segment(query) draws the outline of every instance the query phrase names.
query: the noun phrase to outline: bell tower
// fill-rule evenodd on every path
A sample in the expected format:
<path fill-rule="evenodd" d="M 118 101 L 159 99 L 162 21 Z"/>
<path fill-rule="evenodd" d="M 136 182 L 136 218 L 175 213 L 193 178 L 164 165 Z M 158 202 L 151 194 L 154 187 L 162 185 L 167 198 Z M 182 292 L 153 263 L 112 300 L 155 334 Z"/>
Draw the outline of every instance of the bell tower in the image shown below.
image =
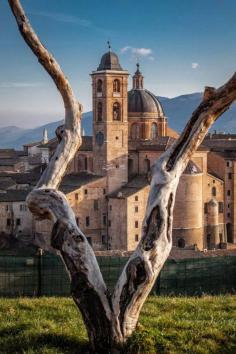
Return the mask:
<path fill-rule="evenodd" d="M 102 56 L 100 64 L 95 72 L 94 70 L 91 75 L 92 79 L 93 111 L 93 146 L 94 172 L 99 175 L 107 176 L 107 193 L 115 191 L 128 182 L 128 104 L 127 100 L 128 86 L 128 72 L 122 69 L 119 62 L 118 56 L 112 52 L 109 43 L 109 51 Z"/>

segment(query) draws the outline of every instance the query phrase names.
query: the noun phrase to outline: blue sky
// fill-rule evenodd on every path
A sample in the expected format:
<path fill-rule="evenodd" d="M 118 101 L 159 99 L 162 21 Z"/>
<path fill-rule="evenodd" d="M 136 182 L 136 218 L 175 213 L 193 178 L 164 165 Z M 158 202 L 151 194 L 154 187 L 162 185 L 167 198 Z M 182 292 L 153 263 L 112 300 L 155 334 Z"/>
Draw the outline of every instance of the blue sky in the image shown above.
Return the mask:
<path fill-rule="evenodd" d="M 76 95 L 87 111 L 91 109 L 91 82 L 89 74 L 98 66 L 101 56 L 107 49 L 106 41 L 111 40 L 112 48 L 119 56 L 122 67 L 134 74 L 136 57 L 139 56 L 141 69 L 145 77 L 145 87 L 157 95 L 171 97 L 202 90 L 206 85 L 219 86 L 235 72 L 236 54 L 236 0 L 117 0 L 116 2 L 108 0 L 69 0 L 21 0 L 34 28 L 43 42 L 54 55 L 70 80 Z M 0 4 L 0 126 L 15 125 L 21 127 L 33 127 L 62 118 L 64 114 L 62 102 L 51 80 L 41 67 L 20 36 L 13 17 L 10 11 L 7 0 L 2 0 Z"/>

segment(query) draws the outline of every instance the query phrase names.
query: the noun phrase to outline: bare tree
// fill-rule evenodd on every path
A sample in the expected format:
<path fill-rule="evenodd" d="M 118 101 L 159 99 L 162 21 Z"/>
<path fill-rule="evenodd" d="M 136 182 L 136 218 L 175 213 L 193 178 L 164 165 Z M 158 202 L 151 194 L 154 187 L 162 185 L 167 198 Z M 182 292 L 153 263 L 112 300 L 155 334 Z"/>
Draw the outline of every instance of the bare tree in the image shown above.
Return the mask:
<path fill-rule="evenodd" d="M 51 245 L 60 252 L 71 278 L 71 293 L 74 300 L 81 312 L 86 326 L 92 350 L 98 353 L 109 353 L 118 352 L 126 340 L 132 333 L 136 327 L 140 311 L 154 283 L 170 252 L 172 245 L 172 233 L 173 211 L 177 186 L 181 175 L 193 154 L 201 143 L 209 128 L 219 116 L 227 110 L 236 98 L 236 74 L 224 85 L 217 89 L 209 87 L 205 89 L 203 100 L 193 113 L 183 132 L 179 138 L 155 163 L 152 169 L 152 176 L 149 196 L 142 228 L 142 238 L 136 249 L 125 266 L 112 294 L 110 294 L 105 284 L 94 253 L 85 236 L 76 223 L 75 216 L 64 194 L 58 191 L 58 187 L 69 163 L 81 144 L 81 105 L 77 102 L 70 85 L 57 62 L 42 44 L 30 25 L 19 0 L 9 0 L 9 4 L 18 24 L 19 30 L 26 42 L 53 80 L 62 97 L 65 108 L 65 123 L 64 128 L 59 128 L 57 132 L 59 143 L 55 153 L 37 185 L 27 198 L 29 208 L 35 217 L 39 219 L 49 219 L 53 221 L 54 225 L 51 237 Z"/>

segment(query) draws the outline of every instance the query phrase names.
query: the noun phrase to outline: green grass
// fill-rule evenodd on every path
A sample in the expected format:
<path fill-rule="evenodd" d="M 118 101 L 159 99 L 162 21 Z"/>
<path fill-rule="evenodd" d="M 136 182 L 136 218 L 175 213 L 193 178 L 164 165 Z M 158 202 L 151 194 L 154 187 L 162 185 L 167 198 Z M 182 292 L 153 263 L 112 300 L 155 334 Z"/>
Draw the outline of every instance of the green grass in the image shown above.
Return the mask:
<path fill-rule="evenodd" d="M 149 297 L 145 305 L 140 318 L 140 324 L 137 331 L 128 344 L 127 353 L 165 353 L 176 354 L 187 353 L 191 354 L 226 353 L 236 353 L 236 296 L 222 296 L 212 297 L 208 296 L 200 298 Z M 23 298 L 13 299 L 0 299 L 0 353 L 50 354 L 68 353 L 72 354 L 85 352 L 88 347 L 86 331 L 79 313 L 72 300 L 68 298 L 45 298 L 36 299 Z"/>

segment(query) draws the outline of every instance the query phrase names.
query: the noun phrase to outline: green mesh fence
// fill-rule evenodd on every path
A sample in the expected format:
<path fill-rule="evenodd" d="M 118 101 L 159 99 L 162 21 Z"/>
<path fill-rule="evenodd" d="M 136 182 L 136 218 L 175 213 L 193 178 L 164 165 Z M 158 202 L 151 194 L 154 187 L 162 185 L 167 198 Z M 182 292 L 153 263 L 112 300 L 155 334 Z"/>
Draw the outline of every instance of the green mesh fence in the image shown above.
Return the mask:
<path fill-rule="evenodd" d="M 168 260 L 162 270 L 153 289 L 152 293 L 158 295 L 192 295 L 213 294 L 236 293 L 236 257 L 224 256 L 226 257 L 211 257 L 180 260 L 176 261 L 172 260 Z M 7 255 L 0 255 L 0 296 L 10 297 L 17 296 L 65 296 L 70 294 L 70 288 L 69 279 L 63 263 L 60 257 L 47 254 L 40 256 Z M 113 288 L 127 260 L 125 257 L 98 257 L 98 261 L 104 278 L 110 290 Z"/>

